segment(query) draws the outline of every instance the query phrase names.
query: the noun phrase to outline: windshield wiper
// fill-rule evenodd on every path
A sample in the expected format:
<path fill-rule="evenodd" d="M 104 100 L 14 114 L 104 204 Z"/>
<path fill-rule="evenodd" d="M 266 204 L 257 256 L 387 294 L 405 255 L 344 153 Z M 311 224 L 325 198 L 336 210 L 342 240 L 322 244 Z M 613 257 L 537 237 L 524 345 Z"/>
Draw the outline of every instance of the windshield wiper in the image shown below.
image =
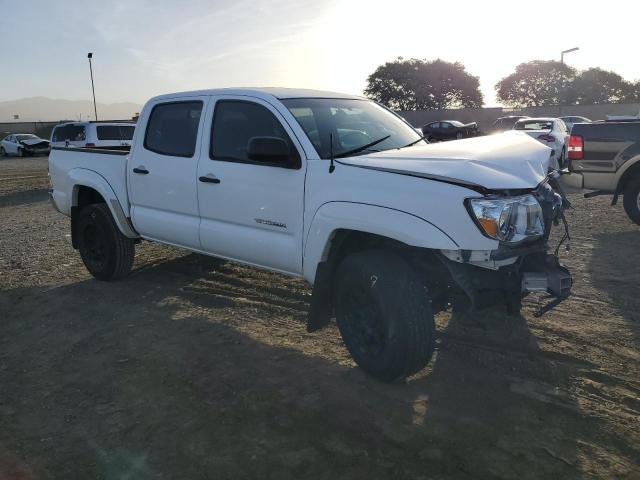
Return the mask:
<path fill-rule="evenodd" d="M 404 148 L 412 146 L 423 140 L 429 143 L 425 136 L 421 136 L 420 138 L 415 141 L 403 146 L 398 148 Z"/>
<path fill-rule="evenodd" d="M 334 158 L 341 158 L 355 154 L 363 151 L 389 138 L 392 135 L 388 135 L 381 138 L 361 146 L 335 155 Z"/>

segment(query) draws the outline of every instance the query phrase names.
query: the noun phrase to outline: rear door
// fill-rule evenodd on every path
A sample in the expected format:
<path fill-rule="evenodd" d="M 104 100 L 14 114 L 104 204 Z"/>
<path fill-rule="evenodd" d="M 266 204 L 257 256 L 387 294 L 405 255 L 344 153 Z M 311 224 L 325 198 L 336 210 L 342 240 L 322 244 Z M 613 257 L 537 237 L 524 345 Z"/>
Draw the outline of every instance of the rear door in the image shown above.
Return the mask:
<path fill-rule="evenodd" d="M 299 275 L 302 271 L 302 244 L 305 172 L 306 164 L 302 149 L 281 112 L 267 101 L 250 97 L 218 96 L 212 98 L 205 126 L 205 146 L 198 168 L 197 188 L 201 219 L 200 238 L 203 250 L 228 258 Z M 280 137 L 289 144 L 291 152 L 298 161 L 295 167 L 282 164 L 267 164 L 250 160 L 247 154 L 247 147 L 250 137 Z"/>
<path fill-rule="evenodd" d="M 136 142 L 128 164 L 129 191 L 132 205 L 131 212 L 134 226 L 143 237 L 172 244 L 196 249 L 200 249 L 198 203 L 196 187 L 196 171 L 200 156 L 201 138 L 199 134 L 208 97 L 204 96 L 195 96 L 158 101 L 146 107 L 140 122 L 146 129 Z"/>
<path fill-rule="evenodd" d="M 427 125 L 428 129 L 426 134 L 434 139 L 440 140 L 440 122 L 433 122 Z"/>
<path fill-rule="evenodd" d="M 440 122 L 440 136 L 444 139 L 452 139 L 456 137 L 457 130 L 451 123 L 447 122 Z"/>

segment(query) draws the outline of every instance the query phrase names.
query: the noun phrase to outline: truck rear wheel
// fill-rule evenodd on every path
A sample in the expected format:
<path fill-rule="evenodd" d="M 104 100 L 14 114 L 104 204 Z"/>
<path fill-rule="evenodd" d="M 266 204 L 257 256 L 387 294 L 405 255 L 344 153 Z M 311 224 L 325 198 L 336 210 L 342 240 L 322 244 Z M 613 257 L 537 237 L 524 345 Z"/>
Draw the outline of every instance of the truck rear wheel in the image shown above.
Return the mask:
<path fill-rule="evenodd" d="M 392 381 L 416 373 L 427 365 L 433 353 L 435 328 L 429 293 L 414 271 L 399 255 L 381 250 L 370 250 L 353 254 L 345 258 L 336 271 L 335 309 L 338 326 L 346 346 L 355 362 L 366 372 L 383 381 Z"/>
<path fill-rule="evenodd" d="M 640 225 L 640 178 L 636 178 L 629 181 L 623 192 L 623 203 L 625 211 L 630 219 L 637 224 Z"/>
<path fill-rule="evenodd" d="M 121 233 L 105 203 L 86 205 L 80 212 L 77 223 L 78 250 L 87 269 L 96 279 L 104 281 L 117 280 L 126 276 L 132 268 L 135 250 L 134 241 Z"/>

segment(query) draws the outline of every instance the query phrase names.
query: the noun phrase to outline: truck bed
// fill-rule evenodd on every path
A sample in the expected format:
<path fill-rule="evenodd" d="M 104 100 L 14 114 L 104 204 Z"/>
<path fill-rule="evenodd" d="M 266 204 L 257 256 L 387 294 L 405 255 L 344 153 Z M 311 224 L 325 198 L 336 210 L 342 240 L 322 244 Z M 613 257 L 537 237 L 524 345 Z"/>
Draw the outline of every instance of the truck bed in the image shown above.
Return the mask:
<path fill-rule="evenodd" d="M 86 175 L 87 171 L 94 172 L 104 179 L 108 186 L 112 189 L 125 212 L 129 212 L 129 205 L 127 191 L 126 170 L 128 159 L 129 151 L 83 148 L 71 148 L 53 147 L 49 157 L 49 174 L 54 188 L 51 193 L 59 210 L 66 215 L 70 215 L 74 192 L 70 185 L 76 183 L 73 179 L 80 176 Z"/>

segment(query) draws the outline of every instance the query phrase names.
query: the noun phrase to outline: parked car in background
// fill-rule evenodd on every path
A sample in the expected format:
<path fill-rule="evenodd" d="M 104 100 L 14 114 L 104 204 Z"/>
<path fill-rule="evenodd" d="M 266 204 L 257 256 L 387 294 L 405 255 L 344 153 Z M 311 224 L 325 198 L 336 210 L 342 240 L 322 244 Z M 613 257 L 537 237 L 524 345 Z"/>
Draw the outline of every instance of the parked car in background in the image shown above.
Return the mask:
<path fill-rule="evenodd" d="M 135 123 L 129 122 L 70 122 L 57 125 L 52 132 L 51 139 L 51 147 L 80 147 L 118 149 L 129 150 L 135 129 Z"/>
<path fill-rule="evenodd" d="M 530 118 L 526 116 L 504 116 L 506 117 L 501 117 L 496 120 L 492 125 L 490 131 L 493 133 L 497 133 L 513 129 L 513 127 L 518 120 L 523 119 Z"/>
<path fill-rule="evenodd" d="M 625 121 L 625 122 L 630 121 L 640 121 L 640 113 L 637 115 L 607 115 L 606 117 L 606 121 L 616 121 L 620 122 Z"/>
<path fill-rule="evenodd" d="M 564 167 L 564 161 L 569 134 L 566 126 L 563 121 L 557 118 L 525 118 L 517 121 L 512 129 L 518 131 L 522 131 L 547 146 L 554 150 L 554 153 L 550 167 L 557 170 Z"/>
<path fill-rule="evenodd" d="M 582 123 L 574 125 L 568 143 L 567 158 L 570 175 L 562 175 L 563 182 L 574 188 L 595 190 L 585 195 L 589 197 L 599 195 L 613 195 L 612 205 L 616 204 L 620 194 L 622 194 L 624 209 L 631 220 L 640 226 L 640 121 L 632 121 Z"/>
<path fill-rule="evenodd" d="M 593 122 L 589 119 L 585 117 L 577 116 L 561 116 L 563 117 L 559 117 L 565 124 L 569 132 L 571 132 L 571 130 L 574 124 L 579 123 L 589 123 Z"/>
<path fill-rule="evenodd" d="M 549 150 L 524 135 L 491 136 L 430 146 L 405 120 L 367 99 L 330 92 L 290 89 L 219 89 L 165 95 L 153 98 L 143 107 L 131 152 L 53 147 L 49 160 L 53 203 L 59 211 L 71 217 L 71 240 L 90 273 L 99 280 L 115 280 L 126 276 L 132 267 L 136 244 L 144 238 L 306 279 L 313 286 L 307 331 L 321 330 L 334 317 L 349 352 L 361 368 L 384 381 L 412 375 L 427 364 L 435 347 L 434 313 L 450 305 L 488 306 L 496 302 L 518 311 L 523 294 L 538 290 L 564 299 L 571 292 L 571 275 L 548 249 L 549 232 L 561 217 L 565 203 L 554 189 L 555 176 L 548 176 Z"/>
<path fill-rule="evenodd" d="M 0 143 L 0 155 L 5 156 L 9 155 L 28 156 L 39 154 L 47 154 L 49 150 L 49 141 L 41 138 L 33 134 L 8 134 Z"/>
<path fill-rule="evenodd" d="M 426 124 L 421 129 L 424 137 L 429 141 L 439 141 L 452 140 L 472 137 L 478 135 L 478 127 L 476 122 L 466 124 L 453 120 L 445 120 L 441 121 L 437 121 Z"/>

